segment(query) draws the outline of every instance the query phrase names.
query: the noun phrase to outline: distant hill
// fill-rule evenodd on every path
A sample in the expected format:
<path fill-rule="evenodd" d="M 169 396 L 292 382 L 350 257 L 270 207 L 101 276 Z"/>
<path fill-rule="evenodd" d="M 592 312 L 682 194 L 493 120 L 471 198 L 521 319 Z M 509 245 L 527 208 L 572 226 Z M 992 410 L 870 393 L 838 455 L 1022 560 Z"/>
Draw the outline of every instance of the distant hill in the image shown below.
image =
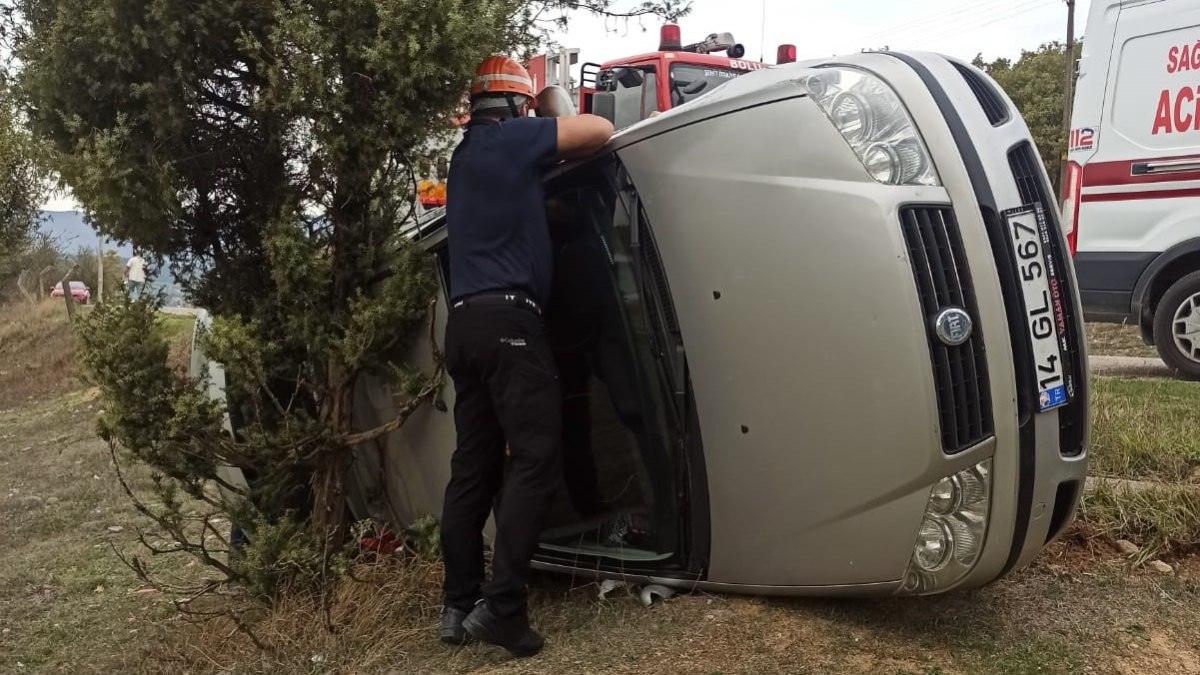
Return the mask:
<path fill-rule="evenodd" d="M 98 244 L 99 236 L 92 226 L 85 221 L 83 212 L 73 211 L 42 211 L 43 221 L 41 230 L 49 234 L 58 242 L 60 249 L 67 253 L 75 253 L 79 248 L 84 247 L 95 250 Z M 182 291 L 166 266 L 149 280 L 151 286 L 162 290 L 166 296 L 168 305 L 183 305 Z M 132 254 L 132 246 L 127 243 L 120 243 L 104 238 L 104 249 L 115 251 L 123 264 Z"/>
<path fill-rule="evenodd" d="M 84 220 L 84 213 L 75 211 L 43 211 L 43 223 L 41 229 L 55 238 L 59 243 L 62 249 L 72 253 L 81 247 L 96 248 L 98 240 L 98 235 L 91 225 Z M 122 259 L 126 259 L 132 255 L 132 246 L 128 244 L 121 244 L 105 238 L 104 246 L 106 250 L 115 250 Z"/>

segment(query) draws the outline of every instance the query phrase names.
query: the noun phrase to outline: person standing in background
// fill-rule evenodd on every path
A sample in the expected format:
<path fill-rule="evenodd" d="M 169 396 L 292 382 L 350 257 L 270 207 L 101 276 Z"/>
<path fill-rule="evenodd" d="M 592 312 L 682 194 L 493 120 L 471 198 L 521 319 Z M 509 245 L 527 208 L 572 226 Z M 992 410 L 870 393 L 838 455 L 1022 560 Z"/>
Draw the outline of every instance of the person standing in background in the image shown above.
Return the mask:
<path fill-rule="evenodd" d="M 132 297 L 139 297 L 144 290 L 146 280 L 146 261 L 141 257 L 139 249 L 134 249 L 132 257 L 128 259 L 125 265 L 123 273 L 127 294 Z"/>

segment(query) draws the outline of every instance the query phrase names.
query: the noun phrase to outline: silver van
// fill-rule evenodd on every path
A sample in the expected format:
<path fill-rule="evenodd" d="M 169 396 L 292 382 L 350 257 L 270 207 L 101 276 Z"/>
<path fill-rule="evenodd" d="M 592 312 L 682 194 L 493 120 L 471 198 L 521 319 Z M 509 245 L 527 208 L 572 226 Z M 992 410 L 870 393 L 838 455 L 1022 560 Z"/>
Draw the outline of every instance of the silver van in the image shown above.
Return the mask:
<path fill-rule="evenodd" d="M 1087 365 L 1076 282 L 1045 171 L 1019 112 L 993 81 L 969 65 L 934 54 L 887 52 L 781 66 L 744 75 L 685 105 L 620 131 L 600 156 L 549 171 L 546 192 L 556 251 L 556 292 L 545 318 L 567 398 L 564 475 L 535 565 L 543 569 L 730 592 L 781 595 L 878 595 L 934 593 L 983 585 L 1027 563 L 1069 524 L 1085 482 L 1089 426 Z M 390 438 L 357 454 L 352 502 L 355 515 L 396 523 L 439 512 L 456 439 L 451 412 L 430 406 L 421 410 Z M 392 417 L 396 406 L 384 384 L 368 381 L 360 388 L 356 422 L 367 429 Z M 448 279 L 444 219 L 435 211 L 409 231 L 438 260 L 442 280 Z M 448 300 L 443 292 L 436 305 L 436 335 L 443 335 Z M 411 357 L 430 369 L 435 345 L 425 342 Z"/>

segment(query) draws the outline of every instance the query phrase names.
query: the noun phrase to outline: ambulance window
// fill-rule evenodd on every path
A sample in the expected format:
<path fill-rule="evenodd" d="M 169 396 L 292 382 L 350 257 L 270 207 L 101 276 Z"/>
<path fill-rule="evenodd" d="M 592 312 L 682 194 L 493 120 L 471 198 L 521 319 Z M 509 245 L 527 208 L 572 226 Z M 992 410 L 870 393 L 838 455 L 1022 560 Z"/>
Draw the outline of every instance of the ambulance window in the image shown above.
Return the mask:
<path fill-rule="evenodd" d="M 743 72 L 729 69 L 685 64 L 674 64 L 671 68 L 671 95 L 672 105 L 676 106 L 694 99 L 743 74 Z"/>
<path fill-rule="evenodd" d="M 1192 27 L 1134 37 L 1119 47 L 1119 65 L 1110 97 L 1112 114 L 1110 124 L 1114 132 L 1142 148 L 1175 150 L 1200 147 L 1200 98 L 1196 85 L 1200 70 L 1200 46 L 1196 27 Z M 1123 10 L 1120 23 L 1132 30 L 1139 22 L 1130 21 L 1132 10 Z"/>

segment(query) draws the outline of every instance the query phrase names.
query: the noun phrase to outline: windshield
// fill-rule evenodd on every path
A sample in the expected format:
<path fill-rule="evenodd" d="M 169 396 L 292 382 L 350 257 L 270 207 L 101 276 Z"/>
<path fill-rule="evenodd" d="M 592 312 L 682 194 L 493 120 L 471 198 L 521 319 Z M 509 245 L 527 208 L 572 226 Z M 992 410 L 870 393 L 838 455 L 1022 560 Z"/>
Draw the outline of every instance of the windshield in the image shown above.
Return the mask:
<path fill-rule="evenodd" d="M 694 99 L 701 95 L 717 88 L 722 84 L 745 73 L 737 70 L 678 63 L 671 66 L 671 98 L 673 107 Z"/>

